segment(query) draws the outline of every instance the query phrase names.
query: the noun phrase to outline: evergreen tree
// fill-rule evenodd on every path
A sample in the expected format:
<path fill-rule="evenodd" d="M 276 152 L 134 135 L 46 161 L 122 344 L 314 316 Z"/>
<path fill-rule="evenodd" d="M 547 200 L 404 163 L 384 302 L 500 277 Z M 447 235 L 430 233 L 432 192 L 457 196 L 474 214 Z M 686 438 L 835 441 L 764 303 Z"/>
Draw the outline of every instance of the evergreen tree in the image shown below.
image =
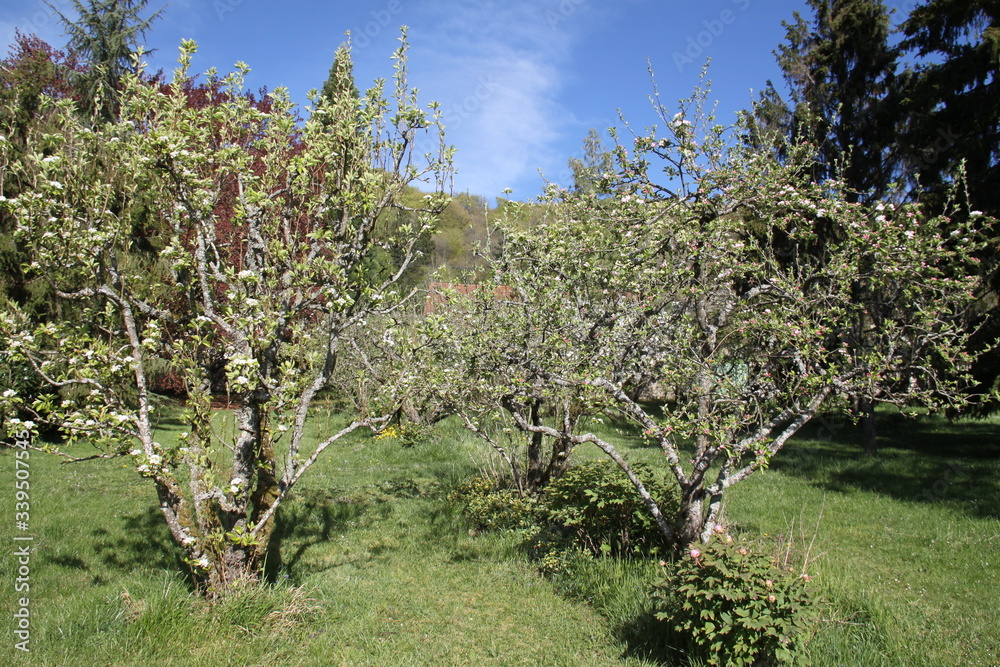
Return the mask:
<path fill-rule="evenodd" d="M 932 0 L 915 8 L 901 27 L 904 37 L 901 47 L 918 59 L 917 64 L 904 74 L 902 87 L 907 128 L 902 137 L 916 178 L 916 193 L 932 211 L 940 211 L 960 164 L 964 162 L 969 209 L 983 211 L 995 217 L 1000 215 L 1000 48 L 1000 0 Z M 1000 351 L 995 347 L 1000 336 L 1000 307 L 996 306 L 1000 292 L 997 230 L 992 230 L 992 250 L 984 255 L 984 267 L 990 277 L 992 308 L 985 313 L 971 341 L 972 352 L 980 353 L 971 372 L 978 382 L 976 393 L 984 396 L 1000 388 Z M 982 413 L 1000 410 L 1000 403 L 995 399 L 978 401 L 977 407 Z"/>
<path fill-rule="evenodd" d="M 584 158 L 570 157 L 568 164 L 573 173 L 574 189 L 578 192 L 586 194 L 607 194 L 608 188 L 600 186 L 602 178 L 606 180 L 614 170 L 613 154 L 606 148 L 597 130 L 591 127 L 584 141 Z"/>
<path fill-rule="evenodd" d="M 110 122 L 117 118 L 119 84 L 123 75 L 133 67 L 133 59 L 142 38 L 155 20 L 161 17 L 163 9 L 159 9 L 146 18 L 142 17 L 149 0 L 86 0 L 86 4 L 78 0 L 72 0 L 77 16 L 75 22 L 50 3 L 46 2 L 60 18 L 67 30 L 69 50 L 87 66 L 86 71 L 79 73 L 76 82 L 83 110 L 100 121 Z"/>
<path fill-rule="evenodd" d="M 321 88 L 320 93 L 323 99 L 330 103 L 335 102 L 342 94 L 348 94 L 355 99 L 360 99 L 360 94 L 356 86 L 353 74 L 353 63 L 351 62 L 349 46 L 343 45 L 336 50 L 334 60 L 329 72 L 328 77 Z"/>
<path fill-rule="evenodd" d="M 808 0 L 814 18 L 809 23 L 796 11 L 791 22 L 783 22 L 787 38 L 775 53 L 789 91 L 789 101 L 785 102 L 773 84 L 769 81 L 755 110 L 754 133 L 775 132 L 795 143 L 806 139 L 819 147 L 820 157 L 814 168 L 814 177 L 818 182 L 837 175 L 856 191 L 855 199 L 865 202 L 874 202 L 886 196 L 898 171 L 898 158 L 892 139 L 896 115 L 892 111 L 895 100 L 892 92 L 898 54 L 889 44 L 889 18 L 887 9 L 880 0 Z"/>
<path fill-rule="evenodd" d="M 931 203 L 940 201 L 961 160 L 965 161 L 971 206 L 994 215 L 1000 212 L 1000 102 L 1000 0 L 932 0 L 914 9 L 901 28 L 905 37 L 900 47 L 923 60 L 905 73 L 903 86 L 908 126 L 903 138 L 910 152 L 912 168 L 919 173 L 918 187 L 923 199 Z"/>

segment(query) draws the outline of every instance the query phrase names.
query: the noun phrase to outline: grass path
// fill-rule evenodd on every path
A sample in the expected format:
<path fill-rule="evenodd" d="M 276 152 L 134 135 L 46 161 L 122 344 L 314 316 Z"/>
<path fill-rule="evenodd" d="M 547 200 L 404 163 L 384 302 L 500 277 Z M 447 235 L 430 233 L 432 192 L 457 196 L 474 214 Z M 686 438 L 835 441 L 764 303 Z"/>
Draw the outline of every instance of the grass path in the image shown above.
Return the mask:
<path fill-rule="evenodd" d="M 360 438 L 327 459 L 284 510 L 276 536 L 278 561 L 269 564 L 276 592 L 253 595 L 208 611 L 191 598 L 183 580 L 174 573 L 178 566 L 149 485 L 125 468 L 104 462 L 65 465 L 42 455 L 32 456 L 32 531 L 35 537 L 31 577 L 31 652 L 26 655 L 6 643 L 0 647 L 0 665 L 172 665 L 187 667 L 229 665 L 643 665 L 642 660 L 621 657 L 627 647 L 614 639 L 606 621 L 589 605 L 563 597 L 525 561 L 509 536 L 471 536 L 459 515 L 442 501 L 442 479 L 470 474 L 473 468 L 468 454 L 443 445 L 422 451 L 400 448 L 397 442 Z M 11 610 L 15 603 L 13 565 L 6 557 L 0 570 L 0 605 Z M 13 467 L 6 452 L 0 454 L 0 485 L 13 487 Z M 9 498 L 0 494 L 0 516 L 10 515 Z M 5 541 L 10 544 L 9 524 L 3 523 Z"/>
<path fill-rule="evenodd" d="M 31 653 L 16 651 L 9 640 L 0 645 L 0 665 L 165 665 L 188 667 L 227 665 L 440 665 L 653 666 L 650 626 L 641 620 L 647 605 L 645 591 L 657 568 L 649 563 L 584 562 L 573 578 L 550 580 L 539 576 L 510 535 L 471 535 L 465 521 L 443 500 L 449 485 L 475 471 L 475 444 L 447 431 L 435 442 L 404 449 L 396 441 L 357 437 L 328 454 L 281 512 L 268 573 L 274 584 L 210 608 L 190 596 L 149 485 L 120 463 L 96 462 L 67 465 L 36 453 L 31 459 Z M 733 489 L 726 511 L 735 527 L 804 549 L 815 537 L 809 569 L 833 606 L 812 650 L 816 666 L 1000 665 L 1000 430 L 995 423 L 909 422 L 899 427 L 890 419 L 883 433 L 883 452 L 876 461 L 859 457 L 849 439 L 794 441 L 771 468 Z M 0 538 L 7 546 L 0 564 L 0 603 L 5 611 L 16 607 L 11 491 L 0 493 Z M 14 468 L 10 451 L 0 452 L 0 489 L 13 489 Z M 655 459 L 657 455 L 631 440 L 631 458 Z M 4 635 L 11 638 L 12 618 L 5 613 Z"/>

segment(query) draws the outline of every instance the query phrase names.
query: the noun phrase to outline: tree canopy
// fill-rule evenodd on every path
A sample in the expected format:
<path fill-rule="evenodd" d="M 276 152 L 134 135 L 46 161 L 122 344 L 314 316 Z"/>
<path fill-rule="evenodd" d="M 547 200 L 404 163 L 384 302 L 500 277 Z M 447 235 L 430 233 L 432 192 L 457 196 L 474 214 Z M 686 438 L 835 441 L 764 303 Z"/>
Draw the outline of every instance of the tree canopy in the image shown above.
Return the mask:
<path fill-rule="evenodd" d="M 717 521 L 725 490 L 764 467 L 819 409 L 848 409 L 856 396 L 908 406 L 958 404 L 970 357 L 963 351 L 965 315 L 975 296 L 975 234 L 967 227 L 945 235 L 940 220 L 928 219 L 917 206 L 867 205 L 853 200 L 851 189 L 840 180 L 813 181 L 811 168 L 817 157 L 810 143 L 793 144 L 784 159 L 733 142 L 746 128 L 725 129 L 704 113 L 704 93 L 697 93 L 672 115 L 660 104 L 662 125 L 615 149 L 618 177 L 609 197 L 550 188 L 545 216 L 528 226 L 515 216 L 497 221 L 505 243 L 492 265 L 492 278 L 470 293 L 453 293 L 451 306 L 436 312 L 441 354 L 422 378 L 465 409 L 466 425 L 477 432 L 504 413 L 528 441 L 544 437 L 556 443 L 555 456 L 585 442 L 597 445 L 627 472 L 666 536 L 679 544 L 707 539 Z M 672 525 L 612 443 L 594 431 L 578 432 L 574 415 L 607 416 L 630 423 L 660 450 L 681 491 L 681 514 Z M 654 381 L 670 389 L 663 412 L 639 400 L 636 389 Z M 815 253 L 817 220 L 829 220 L 842 232 Z M 555 418 L 538 419 L 538 402 L 576 407 Z M 879 310 L 857 295 L 859 283 L 880 294 Z M 862 327 L 864 346 L 848 344 L 855 327 Z M 491 442 L 514 465 L 496 431 Z"/>
<path fill-rule="evenodd" d="M 416 246 L 448 200 L 440 191 L 423 198 L 406 223 L 381 229 L 412 181 L 431 177 L 442 188 L 449 170 L 448 149 L 422 165 L 410 157 L 417 134 L 440 127 L 435 108 L 421 109 L 406 81 L 405 41 L 396 54 L 396 99 L 388 102 L 379 81 L 359 100 L 344 92 L 331 100 L 316 99 L 314 111 L 302 127 L 285 90 L 277 89 L 259 106 L 242 93 L 245 64 L 208 89 L 209 103 L 192 105 L 190 63 L 195 44 L 183 43 L 180 66 L 168 87 L 128 74 L 124 80 L 120 121 L 91 127 L 78 116 L 71 101 L 50 101 L 58 133 L 32 132 L 22 161 L 2 163 L 29 186 L 1 204 L 18 221 L 17 239 L 28 255 L 30 277 L 48 282 L 59 300 L 72 304 L 79 316 L 38 323 L 14 303 L 0 315 L 5 360 L 33 372 L 56 391 L 37 398 L 10 390 L 2 397 L 6 414 L 30 414 L 28 423 L 13 417 L 10 424 L 51 424 L 73 441 L 86 440 L 99 458 L 124 458 L 155 486 L 166 524 L 200 584 L 213 594 L 259 573 L 279 505 L 326 448 L 355 428 L 379 426 L 379 415 L 363 415 L 307 450 L 306 426 L 316 396 L 338 381 L 338 362 L 352 336 L 369 337 L 368 323 L 404 303 L 395 286 L 416 254 Z M 175 447 L 158 442 L 154 376 L 166 369 L 182 377 L 188 428 Z M 156 218 L 155 254 L 143 257 L 130 251 L 135 216 Z M 234 429 L 226 435 L 218 429 L 210 404 L 221 391 L 233 404 Z M 389 273 L 365 270 L 370 257 L 384 249 L 398 249 L 400 263 Z"/>

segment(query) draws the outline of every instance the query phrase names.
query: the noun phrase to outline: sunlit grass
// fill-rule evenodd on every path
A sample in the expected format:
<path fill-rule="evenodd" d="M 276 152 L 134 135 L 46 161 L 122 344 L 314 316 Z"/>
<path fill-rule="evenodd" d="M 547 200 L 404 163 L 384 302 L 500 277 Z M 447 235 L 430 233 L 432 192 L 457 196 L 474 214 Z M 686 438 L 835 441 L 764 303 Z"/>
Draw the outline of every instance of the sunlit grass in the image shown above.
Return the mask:
<path fill-rule="evenodd" d="M 443 499 L 453 484 L 477 471 L 484 458 L 479 444 L 451 424 L 444 424 L 430 441 L 406 448 L 394 439 L 357 434 L 331 448 L 281 511 L 264 588 L 249 590 L 214 607 L 193 597 L 148 483 L 119 461 L 98 461 L 66 465 L 37 453 L 32 456 L 31 654 L 25 656 L 8 641 L 0 649 L 1 664 L 62 665 L 259 665 L 645 665 L 682 663 L 657 623 L 650 620 L 649 585 L 659 574 L 656 562 L 575 559 L 571 575 L 542 578 L 511 534 L 470 535 L 470 525 Z M 725 513 L 733 528 L 809 550 L 809 570 L 830 606 L 811 653 L 817 665 L 995 665 L 1000 663 L 1000 524 L 1000 451 L 997 422 L 899 421 L 886 415 L 881 432 L 882 453 L 874 460 L 861 457 L 848 424 L 830 440 L 815 439 L 815 430 L 789 445 L 770 469 L 733 488 Z M 618 437 L 630 459 L 657 462 L 657 451 L 607 425 L 605 435 Z M 8 555 L 0 569 L 0 605 L 14 609 L 14 564 Z M 14 471 L 9 451 L 0 453 L 0 488 L 13 489 Z M 12 517 L 12 491 L 0 493 L 0 516 Z M 317 436 L 338 426 L 338 417 L 314 421 Z M 164 441 L 184 426 L 165 419 Z M 580 448 L 582 459 L 599 456 L 593 449 Z M 2 524 L 7 545 L 11 545 L 8 522 Z"/>

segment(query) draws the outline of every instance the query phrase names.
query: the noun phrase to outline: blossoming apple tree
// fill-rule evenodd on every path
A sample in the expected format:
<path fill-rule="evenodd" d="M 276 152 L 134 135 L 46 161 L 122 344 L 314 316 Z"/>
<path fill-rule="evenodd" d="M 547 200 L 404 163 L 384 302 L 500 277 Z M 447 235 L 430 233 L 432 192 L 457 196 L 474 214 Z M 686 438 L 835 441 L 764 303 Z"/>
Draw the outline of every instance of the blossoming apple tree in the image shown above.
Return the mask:
<path fill-rule="evenodd" d="M 653 97 L 662 124 L 615 148 L 616 170 L 601 179 L 605 196 L 549 188 L 547 215 L 533 226 L 500 220 L 504 251 L 493 263 L 493 279 L 470 298 L 455 297 L 442 333 L 449 369 L 465 368 L 465 389 L 474 382 L 482 414 L 505 412 L 527 437 L 538 435 L 575 444 L 594 443 L 624 469 L 666 536 L 681 545 L 707 539 L 719 519 L 726 490 L 763 468 L 819 410 L 847 410 L 852 396 L 906 407 L 957 404 L 968 365 L 963 320 L 978 287 L 971 228 L 924 217 L 916 206 L 856 204 L 837 181 L 811 182 L 813 147 L 799 144 L 774 152 L 753 152 L 738 141 L 741 127 L 726 129 L 715 123 L 700 92 L 671 114 Z M 681 492 L 680 517 L 665 517 L 614 443 L 596 432 L 533 416 L 533 400 L 540 396 L 572 398 L 586 415 L 609 414 L 633 424 L 650 444 L 658 447 Z M 640 402 L 638 389 L 653 382 L 665 388 L 669 399 L 662 408 Z M 509 298 L 494 298 L 499 286 L 509 291 Z"/>
<path fill-rule="evenodd" d="M 3 204 L 18 218 L 18 242 L 31 256 L 31 277 L 50 282 L 60 300 L 74 303 L 73 317 L 32 325 L 13 306 L 3 313 L 0 328 L 4 353 L 60 391 L 32 401 L 12 391 L 5 394 L 9 414 L 33 414 L 32 422 L 50 422 L 70 437 L 59 452 L 83 459 L 73 442 L 82 439 L 97 448 L 96 457 L 124 457 L 155 486 L 163 518 L 201 583 L 213 594 L 259 573 L 279 506 L 322 452 L 352 430 L 379 426 L 378 414 L 360 418 L 315 442 L 306 435 L 316 396 L 337 382 L 338 359 L 351 336 L 365 336 L 369 319 L 391 311 L 402 301 L 393 286 L 415 256 L 417 240 L 433 228 L 437 214 L 447 202 L 442 190 L 450 172 L 450 150 L 443 145 L 423 158 L 414 151 L 423 134 L 442 139 L 435 105 L 422 109 L 406 83 L 405 34 L 395 58 L 394 90 L 380 80 L 365 94 L 315 100 L 304 124 L 283 89 L 271 92 L 268 105 L 253 105 L 242 92 L 245 64 L 207 90 L 214 99 L 190 104 L 192 42 L 182 43 L 180 63 L 169 86 L 154 85 L 132 75 L 124 87 L 120 122 L 91 127 L 81 122 L 68 101 L 54 105 L 59 131 L 32 137 L 27 159 L 15 166 L 32 186 Z M 166 368 L 184 378 L 186 430 L 175 443 L 165 443 L 157 432 L 151 378 Z M 425 181 L 437 188 L 419 209 L 393 216 L 405 187 Z M 135 216 L 153 220 L 155 255 L 133 251 Z M 229 394 L 235 426 L 228 437 L 210 401 L 220 391 Z M 402 261 L 375 271 L 367 260 L 380 248 L 393 248 Z M 346 49 L 337 61 L 350 68 Z"/>

